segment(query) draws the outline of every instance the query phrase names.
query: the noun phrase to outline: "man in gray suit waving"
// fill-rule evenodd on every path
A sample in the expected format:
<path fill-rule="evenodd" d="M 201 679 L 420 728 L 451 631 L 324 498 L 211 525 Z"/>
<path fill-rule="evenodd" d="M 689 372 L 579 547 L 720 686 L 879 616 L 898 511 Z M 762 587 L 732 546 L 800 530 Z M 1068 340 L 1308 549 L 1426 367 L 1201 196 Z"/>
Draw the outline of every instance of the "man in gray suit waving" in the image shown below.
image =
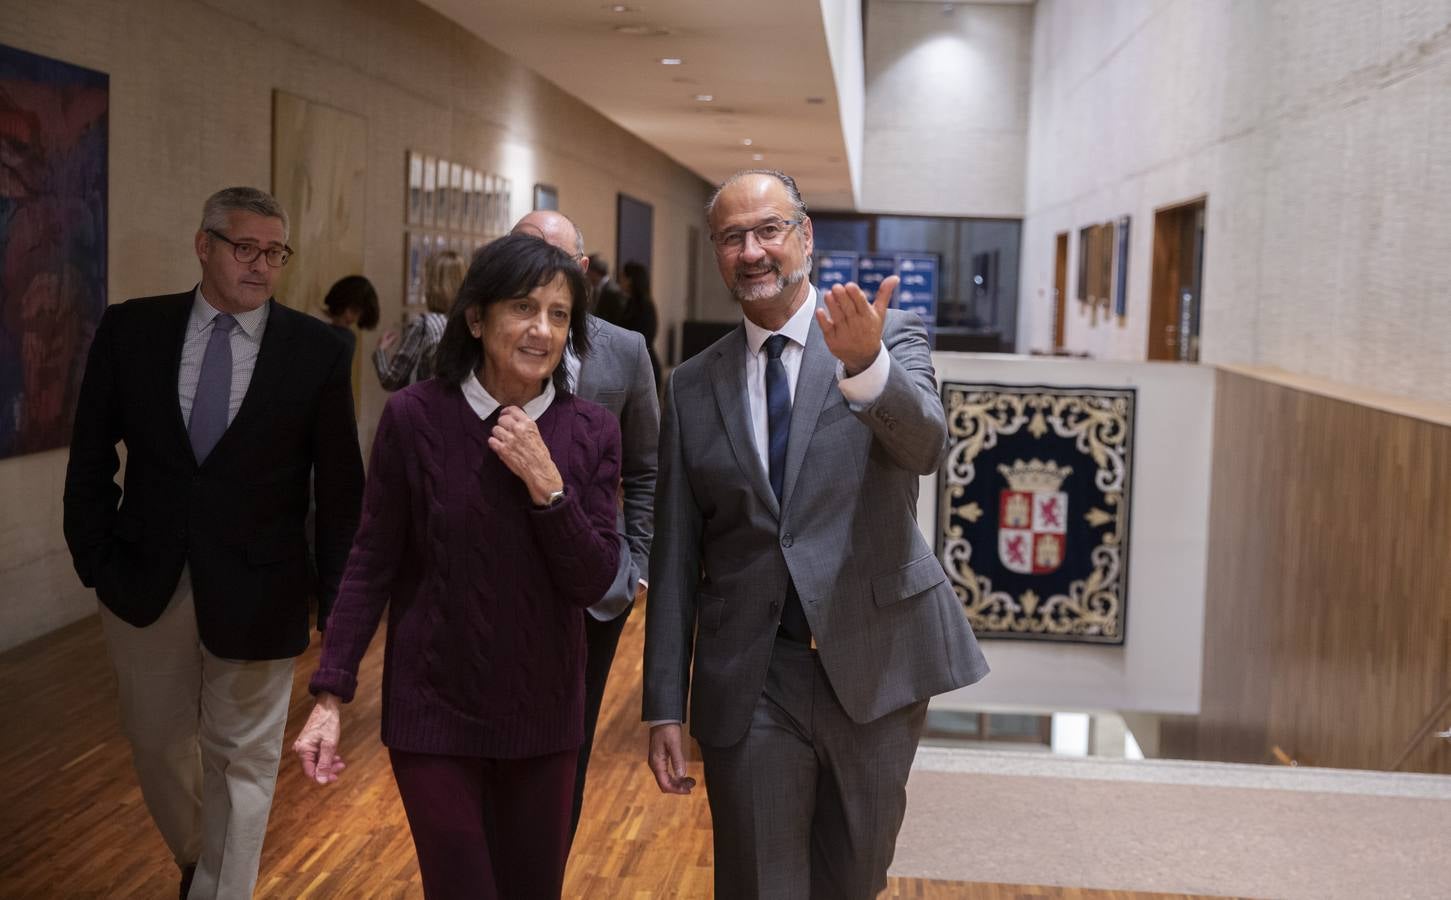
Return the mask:
<path fill-rule="evenodd" d="M 716 895 L 724 897 L 871 898 L 883 888 L 905 807 L 905 786 L 930 696 L 979 681 L 988 670 L 963 611 L 915 520 L 918 478 L 937 469 L 947 433 L 924 329 L 916 315 L 888 309 L 896 278 L 887 278 L 873 303 L 852 283 L 820 297 L 807 279 L 813 247 L 811 223 L 793 179 L 781 172 L 751 169 L 727 179 L 706 208 L 720 272 L 745 313 L 743 325 L 675 370 L 664 400 L 646 636 L 643 715 L 652 724 L 647 762 L 665 793 L 690 793 L 680 733 L 689 694 L 691 733 L 701 744 L 714 830 Z"/>
<path fill-rule="evenodd" d="M 569 353 L 565 359 L 574 393 L 605 408 L 619 421 L 622 439 L 623 504 L 617 523 L 621 537 L 620 568 L 608 592 L 586 612 L 585 736 L 578 758 L 571 831 L 576 831 L 581 814 L 587 769 L 607 679 L 623 628 L 632 610 L 636 593 L 645 584 L 651 543 L 652 509 L 656 480 L 659 413 L 657 389 L 644 338 L 590 314 L 590 352 L 583 362 Z M 525 215 L 511 231 L 532 234 L 574 256 L 583 270 L 587 265 L 582 234 L 572 221 L 559 212 L 540 210 Z"/>

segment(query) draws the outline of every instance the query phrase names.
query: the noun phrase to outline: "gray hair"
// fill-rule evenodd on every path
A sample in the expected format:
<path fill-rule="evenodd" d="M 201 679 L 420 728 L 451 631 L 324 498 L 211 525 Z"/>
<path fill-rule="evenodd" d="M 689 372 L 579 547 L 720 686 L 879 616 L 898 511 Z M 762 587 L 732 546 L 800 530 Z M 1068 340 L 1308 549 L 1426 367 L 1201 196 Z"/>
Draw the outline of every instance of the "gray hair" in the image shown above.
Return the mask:
<path fill-rule="evenodd" d="M 756 168 L 739 171 L 724 180 L 713 192 L 709 198 L 705 207 L 708 222 L 712 216 L 715 206 L 721 193 L 728 187 L 745 177 L 755 175 L 765 175 L 778 180 L 785 188 L 792 205 L 796 218 L 805 218 L 807 214 L 807 207 L 793 178 L 780 170 L 765 168 Z"/>
<path fill-rule="evenodd" d="M 270 193 L 251 187 L 230 187 L 213 193 L 204 203 L 201 230 L 221 231 L 229 225 L 229 215 L 234 212 L 246 212 L 281 220 L 284 232 L 284 244 L 288 239 L 290 229 L 288 217 L 281 204 Z"/>

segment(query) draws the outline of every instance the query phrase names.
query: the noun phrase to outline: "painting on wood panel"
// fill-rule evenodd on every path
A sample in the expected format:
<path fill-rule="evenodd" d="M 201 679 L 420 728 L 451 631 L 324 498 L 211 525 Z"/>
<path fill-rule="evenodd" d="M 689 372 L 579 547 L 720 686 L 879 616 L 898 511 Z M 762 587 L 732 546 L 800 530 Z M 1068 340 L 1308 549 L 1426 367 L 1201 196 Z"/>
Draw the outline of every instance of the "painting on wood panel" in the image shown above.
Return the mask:
<path fill-rule="evenodd" d="M 938 554 L 978 636 L 1118 645 L 1125 639 L 1128 574 L 1128 541 L 1136 390 L 1122 388 L 1019 386 L 947 383 L 941 388 L 949 427 L 948 456 L 938 475 Z"/>
<path fill-rule="evenodd" d="M 89 345 L 107 302 L 107 179 L 109 76 L 103 73 L 0 45 L 0 459 L 67 446 Z"/>
<path fill-rule="evenodd" d="M 298 310 L 320 313 L 327 290 L 341 277 L 363 273 L 367 129 L 364 117 L 278 90 L 274 91 L 273 166 L 273 192 L 289 215 L 290 245 L 298 251 L 283 270 L 275 294 L 276 300 Z M 352 367 L 355 403 L 360 397 L 360 354 L 355 354 Z"/>

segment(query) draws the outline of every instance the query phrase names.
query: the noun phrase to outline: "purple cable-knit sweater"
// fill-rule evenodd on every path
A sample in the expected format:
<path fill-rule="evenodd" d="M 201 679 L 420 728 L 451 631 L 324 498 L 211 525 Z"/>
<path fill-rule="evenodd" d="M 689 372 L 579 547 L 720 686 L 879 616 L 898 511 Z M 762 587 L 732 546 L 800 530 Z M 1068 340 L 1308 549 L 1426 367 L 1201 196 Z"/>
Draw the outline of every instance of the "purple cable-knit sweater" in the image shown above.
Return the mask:
<path fill-rule="evenodd" d="M 599 600 L 615 576 L 619 550 L 615 518 L 621 454 L 618 424 L 601 406 L 561 393 L 536 423 L 566 485 L 565 498 L 546 510 L 534 507 L 522 483 L 486 444 L 495 419 L 480 420 L 457 387 L 431 378 L 390 396 L 379 424 L 369 466 L 361 521 L 327 625 L 320 664 L 310 683 L 311 692 L 328 691 L 347 702 L 354 696 L 357 669 L 386 605 L 389 612 L 383 683 L 382 740 L 388 747 L 411 752 L 502 758 L 537 756 L 578 747 L 583 737 L 583 609 Z"/>

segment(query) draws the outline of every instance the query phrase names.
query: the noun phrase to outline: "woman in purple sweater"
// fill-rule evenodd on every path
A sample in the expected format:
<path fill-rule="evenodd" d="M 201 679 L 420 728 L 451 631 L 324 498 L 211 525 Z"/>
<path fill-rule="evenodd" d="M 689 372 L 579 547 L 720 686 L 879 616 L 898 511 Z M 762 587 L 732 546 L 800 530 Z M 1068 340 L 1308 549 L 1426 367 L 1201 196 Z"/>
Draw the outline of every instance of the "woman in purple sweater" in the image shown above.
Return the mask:
<path fill-rule="evenodd" d="M 621 453 L 618 424 L 603 408 L 571 396 L 563 356 L 566 343 L 581 357 L 587 349 L 585 280 L 573 259 L 535 236 L 504 237 L 481 250 L 470 266 L 435 356 L 435 375 L 390 397 L 375 435 L 360 525 L 326 629 L 321 661 L 309 684 L 317 703 L 294 746 L 309 777 L 324 785 L 337 779 L 340 705 L 353 699 L 360 662 L 386 606 L 388 631 L 384 662 L 382 734 L 410 823 L 427 897 L 558 897 L 567 855 L 576 752 L 583 735 L 583 610 L 603 596 L 617 569 L 615 517 Z"/>

